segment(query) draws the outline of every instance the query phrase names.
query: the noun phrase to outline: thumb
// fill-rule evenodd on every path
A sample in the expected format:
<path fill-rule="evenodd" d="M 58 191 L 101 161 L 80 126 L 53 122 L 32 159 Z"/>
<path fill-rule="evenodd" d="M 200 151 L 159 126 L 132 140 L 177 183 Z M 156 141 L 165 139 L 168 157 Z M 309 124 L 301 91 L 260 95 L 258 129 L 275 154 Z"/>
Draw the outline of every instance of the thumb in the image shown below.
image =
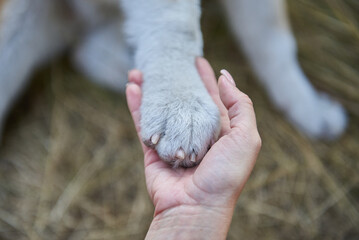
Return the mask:
<path fill-rule="evenodd" d="M 257 129 L 256 122 L 255 113 L 253 108 L 253 104 L 250 98 L 236 87 L 235 83 L 232 77 L 225 69 L 220 72 L 223 74 L 219 79 L 219 92 L 221 100 L 228 111 L 228 116 L 230 120 L 230 129 L 237 128 L 241 128 L 245 127 L 248 131 L 249 130 Z"/>

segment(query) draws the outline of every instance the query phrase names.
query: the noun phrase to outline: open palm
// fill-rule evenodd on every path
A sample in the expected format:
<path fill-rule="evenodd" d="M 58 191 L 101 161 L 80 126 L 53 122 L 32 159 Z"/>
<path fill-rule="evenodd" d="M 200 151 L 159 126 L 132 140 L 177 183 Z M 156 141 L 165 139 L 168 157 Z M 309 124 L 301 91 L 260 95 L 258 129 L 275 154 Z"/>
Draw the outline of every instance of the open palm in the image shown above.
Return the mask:
<path fill-rule="evenodd" d="M 214 72 L 206 60 L 199 58 L 196 63 L 200 75 L 210 94 L 220 110 L 221 116 L 221 133 L 219 139 L 211 148 L 203 159 L 200 165 L 194 168 L 173 168 L 161 160 L 155 150 L 147 147 L 142 143 L 144 154 L 145 171 L 147 188 L 150 196 L 155 206 L 155 216 L 163 211 L 183 205 L 217 207 L 223 207 L 236 201 L 254 165 L 261 143 L 257 129 L 255 117 L 251 100 L 247 96 L 232 85 L 230 80 L 231 76 L 226 72 L 219 78 L 219 87 L 217 86 Z M 138 70 L 132 70 L 129 75 L 129 83 L 126 92 L 129 107 L 140 139 L 140 112 L 142 75 Z"/>

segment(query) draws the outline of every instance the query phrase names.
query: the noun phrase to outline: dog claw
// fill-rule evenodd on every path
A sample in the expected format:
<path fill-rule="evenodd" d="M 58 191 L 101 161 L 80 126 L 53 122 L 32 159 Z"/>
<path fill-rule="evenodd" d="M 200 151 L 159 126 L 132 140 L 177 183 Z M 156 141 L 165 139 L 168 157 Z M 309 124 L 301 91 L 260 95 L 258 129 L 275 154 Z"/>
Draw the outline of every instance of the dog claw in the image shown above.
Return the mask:
<path fill-rule="evenodd" d="M 154 134 L 151 138 L 151 142 L 154 146 L 155 145 L 159 142 L 160 136 L 159 134 Z"/>
<path fill-rule="evenodd" d="M 194 153 L 192 153 L 190 159 L 191 162 L 195 163 L 196 161 L 196 154 Z"/>
<path fill-rule="evenodd" d="M 184 160 L 185 158 L 185 154 L 183 150 L 181 149 L 179 150 L 178 150 L 176 154 L 176 158 L 181 159 L 179 160 Z"/>

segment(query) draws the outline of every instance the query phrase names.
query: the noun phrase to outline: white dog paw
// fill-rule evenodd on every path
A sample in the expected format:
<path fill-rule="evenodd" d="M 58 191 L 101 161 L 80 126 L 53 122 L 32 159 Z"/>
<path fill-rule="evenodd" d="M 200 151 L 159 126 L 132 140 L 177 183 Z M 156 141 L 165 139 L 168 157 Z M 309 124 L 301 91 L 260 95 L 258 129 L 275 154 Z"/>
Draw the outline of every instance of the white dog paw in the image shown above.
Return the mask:
<path fill-rule="evenodd" d="M 206 91 L 197 89 L 196 91 L 174 92 L 164 91 L 153 95 L 149 98 L 144 97 L 142 102 L 141 111 L 141 133 L 144 143 L 150 147 L 156 149 L 161 159 L 175 167 L 193 167 L 199 163 L 218 136 L 219 130 L 219 113 L 218 109 Z"/>
<path fill-rule="evenodd" d="M 298 105 L 291 109 L 289 113 L 289 119 L 304 133 L 311 138 L 318 139 L 323 139 L 332 140 L 339 137 L 344 131 L 346 127 L 347 123 L 347 117 L 345 109 L 337 102 L 333 100 L 326 95 L 321 93 L 315 101 L 310 104 L 301 105 L 299 101 Z"/>

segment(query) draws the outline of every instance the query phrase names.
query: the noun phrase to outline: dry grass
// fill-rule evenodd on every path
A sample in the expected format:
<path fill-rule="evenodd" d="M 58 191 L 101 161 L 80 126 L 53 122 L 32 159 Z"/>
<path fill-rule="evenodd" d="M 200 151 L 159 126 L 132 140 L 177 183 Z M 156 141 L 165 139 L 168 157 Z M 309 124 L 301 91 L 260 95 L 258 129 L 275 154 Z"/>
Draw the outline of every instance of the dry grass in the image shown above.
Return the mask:
<path fill-rule="evenodd" d="M 37 73 L 30 86 L 9 117 L 4 143 L 0 151 L 0 239 L 143 239 L 151 220 L 153 209 L 145 188 L 141 152 L 126 105 L 124 97 L 94 86 L 77 73 L 62 60 Z M 289 4 L 293 27 L 298 38 L 300 59 L 304 69 L 317 87 L 330 93 L 342 102 L 350 112 L 350 124 L 347 132 L 340 140 L 331 143 L 310 141 L 296 132 L 271 105 L 262 89 L 255 81 L 249 67 L 234 43 L 217 4 L 213 1 L 207 1 L 204 5 L 204 25 L 206 44 L 205 53 L 217 72 L 223 67 L 228 68 L 238 81 L 238 86 L 253 98 L 263 141 L 263 148 L 255 169 L 238 203 L 228 239 L 359 239 L 359 73 L 357 67 L 359 63 L 359 3 L 355 0 L 289 0 Z"/>

